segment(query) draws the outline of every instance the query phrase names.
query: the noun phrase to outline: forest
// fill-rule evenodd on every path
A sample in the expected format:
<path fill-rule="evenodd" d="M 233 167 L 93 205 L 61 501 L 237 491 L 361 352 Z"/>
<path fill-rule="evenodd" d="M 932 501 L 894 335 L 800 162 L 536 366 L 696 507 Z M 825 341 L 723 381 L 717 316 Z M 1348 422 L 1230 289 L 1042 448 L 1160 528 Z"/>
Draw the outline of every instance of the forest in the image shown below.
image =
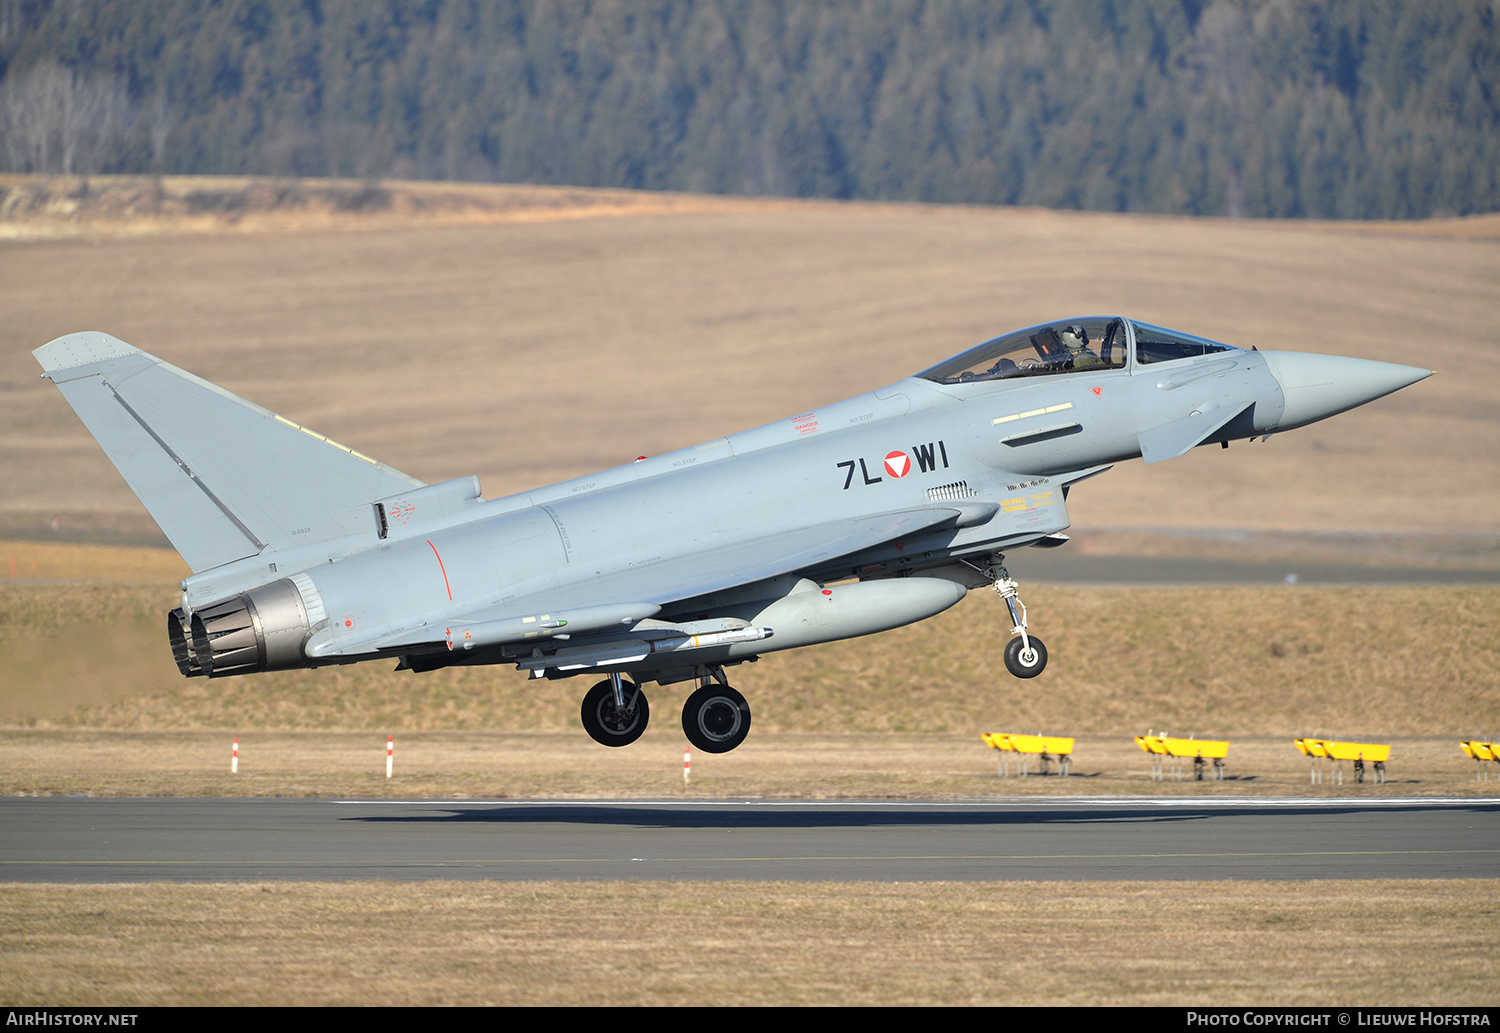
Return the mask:
<path fill-rule="evenodd" d="M 87 175 L 208 173 L 544 183 L 717 193 L 1015 205 L 1246 217 L 1401 219 L 1495 211 L 1500 205 L 1500 37 L 1495 0 L 835 0 L 417 0 L 0 0 L 0 171 Z"/>

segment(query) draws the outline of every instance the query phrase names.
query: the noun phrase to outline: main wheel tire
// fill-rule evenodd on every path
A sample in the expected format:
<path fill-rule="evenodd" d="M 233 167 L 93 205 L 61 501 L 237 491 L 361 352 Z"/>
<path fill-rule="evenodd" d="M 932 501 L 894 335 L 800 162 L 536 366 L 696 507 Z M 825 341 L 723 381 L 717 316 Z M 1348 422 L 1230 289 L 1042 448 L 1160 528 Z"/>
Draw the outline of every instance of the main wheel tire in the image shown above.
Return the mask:
<path fill-rule="evenodd" d="M 641 736 L 649 723 L 649 705 L 646 696 L 638 684 L 628 681 L 623 682 L 626 709 L 622 710 L 617 706 L 611 682 L 607 679 L 596 684 L 586 694 L 581 705 L 581 717 L 584 728 L 595 741 L 605 746 L 618 747 L 631 744 Z"/>
<path fill-rule="evenodd" d="M 1028 636 L 1030 649 L 1025 649 L 1022 638 L 1018 636 L 1011 639 L 1004 650 L 1004 661 L 1008 670 L 1013 676 L 1025 679 L 1034 677 L 1040 674 L 1047 664 L 1048 656 L 1046 648 L 1040 639 L 1034 636 Z"/>
<path fill-rule="evenodd" d="M 689 697 L 684 706 L 682 716 L 683 729 L 692 746 L 704 752 L 717 754 L 731 751 L 743 742 L 750 730 L 751 714 L 747 701 L 739 692 L 727 686 L 713 684 L 699 688 Z"/>

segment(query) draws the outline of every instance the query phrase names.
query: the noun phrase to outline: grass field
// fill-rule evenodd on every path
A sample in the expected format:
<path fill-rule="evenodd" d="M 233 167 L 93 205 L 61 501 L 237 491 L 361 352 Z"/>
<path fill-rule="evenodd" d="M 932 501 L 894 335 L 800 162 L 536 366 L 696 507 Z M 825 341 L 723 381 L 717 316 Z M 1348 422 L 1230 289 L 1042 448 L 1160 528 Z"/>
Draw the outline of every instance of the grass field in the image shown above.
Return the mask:
<path fill-rule="evenodd" d="M 1316 427 L 1150 467 L 1128 462 L 1069 498 L 1079 553 L 1302 557 L 1343 550 L 1339 562 L 1495 569 L 1500 531 L 1499 371 L 1500 215 L 1402 224 L 1280 223 L 950 207 L 714 198 L 528 187 L 330 184 L 236 180 L 0 180 L 0 187 L 48 193 L 29 219 L 0 218 L 0 538 L 0 731 L 0 791 L 103 794 L 952 796 L 1038 793 L 1318 793 L 1288 739 L 1302 733 L 1395 742 L 1390 784 L 1369 795 L 1491 794 L 1456 750 L 1456 738 L 1500 736 L 1500 588 L 1078 588 L 1028 583 L 1025 597 L 1054 662 L 1037 683 L 1015 683 L 995 662 L 1007 629 L 987 592 L 916 628 L 766 658 L 733 674 L 756 710 L 750 742 L 725 758 L 695 757 L 693 784 L 681 783 L 678 686 L 653 691 L 656 724 L 636 747 L 606 752 L 582 736 L 573 683 L 534 685 L 503 669 L 399 675 L 376 665 L 204 682 L 175 674 L 161 628 L 184 568 L 170 552 L 117 546 L 161 537 L 28 353 L 48 340 L 81 329 L 102 329 L 429 482 L 477 472 L 490 498 L 755 426 L 887 384 L 1001 331 L 1074 314 L 1120 313 L 1241 345 L 1353 355 L 1435 368 L 1433 379 Z M 0 886 L 0 1004 L 71 1004 L 1494 1004 L 1496 880 L 1220 884 L 240 884 L 224 886 Z M 1228 783 L 1154 784 L 1128 736 L 1152 729 L 1232 740 Z M 1078 735 L 1078 778 L 999 779 L 977 733 L 988 728 Z M 379 744 L 398 735 L 397 779 L 384 782 Z M 229 737 L 244 741 L 242 775 L 227 774 Z"/>
<path fill-rule="evenodd" d="M 1410 588 L 1394 608 L 1388 588 L 1275 587 L 1085 588 L 1038 584 L 1027 596 L 1056 661 L 1035 683 L 1012 680 L 997 664 L 998 645 L 1008 636 L 998 598 L 981 591 L 938 618 L 882 635 L 768 656 L 732 673 L 753 704 L 755 727 L 747 747 L 723 757 L 698 756 L 694 785 L 680 781 L 682 685 L 650 688 L 655 720 L 640 744 L 617 752 L 597 748 L 583 734 L 576 709 L 584 681 L 531 682 L 509 668 L 452 669 L 414 676 L 385 663 L 217 680 L 180 678 L 170 660 L 162 627 L 179 561 L 166 550 L 0 541 L 0 554 L 31 576 L 0 581 L 0 792 L 141 795 L 659 796 L 712 795 L 953 797 L 1024 793 L 1320 793 L 1290 739 L 1308 734 L 1361 741 L 1398 741 L 1389 784 L 1360 790 L 1373 795 L 1490 795 L 1500 782 L 1477 782 L 1456 740 L 1500 736 L 1500 588 Z M 1131 737 L 1149 730 L 1234 741 L 1228 782 L 1158 786 Z M 1038 731 L 1080 737 L 1075 779 L 997 780 L 997 756 L 978 741 L 985 730 Z M 400 738 L 400 779 L 382 778 L 384 736 Z M 239 778 L 227 775 L 227 742 L 241 736 L 245 762 Z"/>
<path fill-rule="evenodd" d="M 758 732 L 977 734 L 986 728 L 1045 729 L 1056 734 L 1130 736 L 1152 728 L 1204 737 L 1318 734 L 1351 739 L 1386 736 L 1487 737 L 1500 727 L 1500 588 L 1408 588 L 1396 607 L 1387 587 L 1276 587 L 1089 588 L 1036 585 L 1026 594 L 1035 628 L 1047 641 L 1055 663 L 1036 682 L 1017 682 L 996 660 L 1009 631 L 998 597 L 981 590 L 937 618 L 881 635 L 769 655 L 732 673 L 752 702 Z M 159 550 L 0 543 L 53 578 L 0 580 L 0 640 L 9 661 L 0 668 L 0 721 L 16 727 L 112 728 L 151 731 L 206 729 L 448 731 L 557 731 L 576 728 L 580 680 L 534 683 L 509 668 L 457 668 L 417 675 L 380 663 L 224 679 L 182 679 L 170 661 L 162 625 L 176 593 L 172 581 L 134 576 L 177 562 Z M 669 717 L 688 689 L 681 685 L 652 688 L 657 713 Z M 125 578 L 74 580 L 59 573 L 119 569 Z"/>
<path fill-rule="evenodd" d="M 714 1005 L 1427 1005 L 1493 1007 L 1499 968 L 1492 934 L 1500 903 L 1495 879 L 1402 882 L 1042 883 L 420 883 L 49 886 L 0 886 L 0 1000 L 14 1006 L 68 1001 L 76 1005 Z"/>
<path fill-rule="evenodd" d="M 1352 765 L 1343 764 L 1341 784 L 1330 767 L 1312 784 L 1310 763 L 1295 748 L 1291 737 L 1233 737 L 1224 779 L 1196 781 L 1191 761 L 1182 764 L 1178 780 L 1153 781 L 1150 760 L 1127 736 L 1081 736 L 1075 744 L 1071 776 L 1059 777 L 1055 763 L 1043 778 L 1035 757 L 1022 778 L 1011 754 L 1007 775 L 999 773 L 999 754 L 984 745 L 978 734 L 824 734 L 755 731 L 746 746 L 727 755 L 692 754 L 691 781 L 683 779 L 684 738 L 670 711 L 637 743 L 620 751 L 598 748 L 581 732 L 396 732 L 394 778 L 385 779 L 386 732 L 280 732 L 268 731 L 164 732 L 0 729 L 0 795 L 158 796 L 395 799 L 882 799 L 939 800 L 1049 796 L 1130 797 L 1286 797 L 1382 799 L 1420 797 L 1500 798 L 1500 774 L 1489 764 L 1489 781 L 1476 781 L 1476 765 L 1462 754 L 1454 737 L 1387 737 L 1393 749 L 1385 784 L 1356 783 Z M 231 740 L 238 740 L 239 773 L 230 771 Z"/>
<path fill-rule="evenodd" d="M 1494 360 L 1495 299 L 1500 293 L 1500 216 L 1394 224 L 1229 221 L 1003 209 L 685 197 L 527 187 L 447 188 L 453 200 L 424 209 L 416 201 L 441 188 L 389 184 L 392 206 L 379 212 L 257 208 L 255 184 L 205 185 L 216 196 L 242 189 L 245 202 L 208 221 L 63 217 L 15 226 L 0 249 L 0 484 L 0 523 L 34 538 L 85 524 L 119 535 L 150 534 L 132 497 L 28 352 L 76 329 L 102 329 L 427 481 L 478 473 L 489 498 L 703 441 L 883 386 L 1002 331 L 1070 315 L 1114 311 L 1241 345 L 1338 353 L 1433 367 L 1433 379 L 1329 422 L 1224 452 L 1205 449 L 1154 468 L 1131 462 L 1078 488 L 1068 503 L 1078 530 L 1188 527 L 1500 532 L 1500 451 L 1482 446 L 1495 438 L 1500 366 Z M 105 197 L 108 181 L 93 180 L 88 197 Z"/>

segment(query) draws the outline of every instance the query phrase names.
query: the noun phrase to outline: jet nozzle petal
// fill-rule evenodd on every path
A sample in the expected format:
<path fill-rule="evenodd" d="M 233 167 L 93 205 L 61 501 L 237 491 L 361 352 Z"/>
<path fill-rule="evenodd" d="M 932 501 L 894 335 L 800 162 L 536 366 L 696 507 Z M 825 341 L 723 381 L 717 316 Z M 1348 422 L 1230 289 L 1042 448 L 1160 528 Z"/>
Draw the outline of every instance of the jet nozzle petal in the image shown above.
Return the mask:
<path fill-rule="evenodd" d="M 1433 371 L 1417 367 L 1355 358 L 1296 352 L 1262 351 L 1269 370 L 1282 387 L 1285 405 L 1276 430 L 1287 430 L 1306 425 L 1354 408 L 1427 378 Z"/>

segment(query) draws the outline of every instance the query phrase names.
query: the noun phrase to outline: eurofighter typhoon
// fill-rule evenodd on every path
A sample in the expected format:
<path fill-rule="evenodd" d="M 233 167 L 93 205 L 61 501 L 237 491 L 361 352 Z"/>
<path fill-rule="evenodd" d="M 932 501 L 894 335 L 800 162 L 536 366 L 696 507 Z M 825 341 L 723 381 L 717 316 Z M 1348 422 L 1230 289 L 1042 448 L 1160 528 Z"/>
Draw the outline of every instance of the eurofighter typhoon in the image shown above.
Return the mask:
<path fill-rule="evenodd" d="M 1069 488 L 1123 460 L 1167 461 L 1195 447 L 1298 429 L 1429 377 L 1426 369 L 1351 358 L 1239 348 L 1119 317 L 1074 318 L 1006 334 L 880 390 L 767 425 L 576 480 L 493 500 L 482 499 L 476 476 L 428 485 L 100 332 L 72 333 L 34 351 L 38 360 L 193 572 L 166 624 L 172 650 L 182 675 L 214 677 L 384 659 L 416 673 L 453 665 L 513 664 L 536 678 L 599 677 L 582 698 L 582 724 L 598 743 L 621 747 L 639 738 L 650 719 L 644 684 L 696 681 L 681 716 L 686 737 L 700 751 L 727 752 L 745 740 L 752 714 L 725 670 L 769 652 L 875 633 L 932 617 L 983 585 L 1001 593 L 1012 623 L 1004 664 L 1019 679 L 1038 676 L 1048 661 L 1003 560 L 1010 549 L 1063 544 Z"/>

